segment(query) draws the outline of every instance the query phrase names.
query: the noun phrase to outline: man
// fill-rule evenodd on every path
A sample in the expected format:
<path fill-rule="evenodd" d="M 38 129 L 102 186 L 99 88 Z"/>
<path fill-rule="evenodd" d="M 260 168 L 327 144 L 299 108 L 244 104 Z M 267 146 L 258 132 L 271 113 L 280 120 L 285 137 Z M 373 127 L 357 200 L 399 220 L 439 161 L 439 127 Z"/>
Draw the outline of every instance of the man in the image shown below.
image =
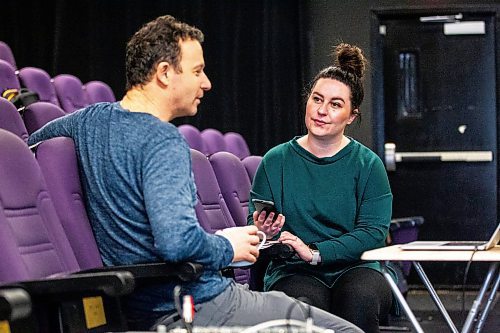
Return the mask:
<path fill-rule="evenodd" d="M 133 36 L 127 45 L 126 60 L 127 91 L 122 101 L 115 103 L 100 103 L 55 120 L 30 136 L 29 145 L 56 136 L 68 136 L 74 139 L 78 157 L 88 213 L 104 263 L 109 266 L 150 262 L 168 262 L 191 261 L 203 264 L 204 272 L 199 280 L 182 284 L 182 292 L 193 296 L 197 310 L 193 324 L 200 326 L 250 326 L 267 320 L 288 318 L 303 319 L 303 314 L 292 299 L 281 293 L 260 293 L 252 292 L 222 276 L 219 271 L 233 262 L 242 261 L 256 262 L 258 254 L 257 228 L 253 226 L 226 229 L 216 235 L 208 234 L 201 229 L 195 215 L 196 191 L 192 174 L 189 147 L 176 128 L 169 121 L 177 117 L 195 115 L 203 94 L 211 89 L 211 83 L 205 73 L 202 46 L 203 36 L 202 32 L 169 16 L 162 16 L 148 23 Z M 154 324 L 171 324 L 175 308 L 173 298 L 173 282 L 139 290 L 130 298 L 126 306 L 127 318 L 136 323 L 134 329 L 144 329 Z M 315 324 L 338 331 L 359 332 L 356 327 L 345 321 L 313 307 L 311 311 Z"/>

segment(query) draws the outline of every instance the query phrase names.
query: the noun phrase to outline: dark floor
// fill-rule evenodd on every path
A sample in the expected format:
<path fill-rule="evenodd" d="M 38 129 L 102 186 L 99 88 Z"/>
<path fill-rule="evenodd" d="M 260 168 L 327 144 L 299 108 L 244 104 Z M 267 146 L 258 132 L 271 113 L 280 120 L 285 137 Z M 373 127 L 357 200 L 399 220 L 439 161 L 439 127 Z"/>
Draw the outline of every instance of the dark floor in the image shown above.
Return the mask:
<path fill-rule="evenodd" d="M 425 333 L 434 333 L 451 332 L 451 330 L 426 290 L 415 286 L 408 292 L 407 299 L 410 307 L 413 311 Z M 460 331 L 470 308 L 478 292 L 477 290 L 471 290 L 463 292 L 458 290 L 442 290 L 437 290 L 439 296 L 448 312 L 458 329 Z M 496 304 L 491 311 L 481 332 L 486 333 L 500 333 L 500 304 Z M 389 324 L 395 328 L 384 332 L 403 332 L 401 331 L 415 332 L 410 322 L 404 317 L 397 318 L 392 317 Z M 497 293 L 495 303 L 498 303 L 499 298 L 499 293 Z M 462 311 L 462 304 L 464 303 L 465 311 Z M 465 302 L 462 303 L 463 295 L 465 295 Z M 404 330 L 405 326 L 408 329 Z"/>

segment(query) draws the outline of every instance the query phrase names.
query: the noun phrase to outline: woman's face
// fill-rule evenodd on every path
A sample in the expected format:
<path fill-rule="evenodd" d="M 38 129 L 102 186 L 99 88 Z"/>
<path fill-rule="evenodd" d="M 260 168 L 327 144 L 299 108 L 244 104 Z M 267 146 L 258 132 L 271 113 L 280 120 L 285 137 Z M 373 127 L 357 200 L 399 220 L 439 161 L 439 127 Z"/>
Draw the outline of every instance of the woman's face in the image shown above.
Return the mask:
<path fill-rule="evenodd" d="M 342 137 L 346 126 L 350 124 L 355 120 L 356 116 L 351 109 L 350 88 L 342 82 L 333 79 L 325 78 L 321 78 L 315 84 L 307 101 L 305 119 L 305 124 L 308 130 L 308 134 L 318 138 L 335 140 Z"/>

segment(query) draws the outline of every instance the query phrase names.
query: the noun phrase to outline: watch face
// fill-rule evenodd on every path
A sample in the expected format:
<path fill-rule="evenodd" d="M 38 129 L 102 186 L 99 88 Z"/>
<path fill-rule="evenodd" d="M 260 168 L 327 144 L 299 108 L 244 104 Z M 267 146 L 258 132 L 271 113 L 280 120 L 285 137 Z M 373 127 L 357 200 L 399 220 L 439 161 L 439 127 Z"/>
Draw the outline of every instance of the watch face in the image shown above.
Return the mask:
<path fill-rule="evenodd" d="M 312 265 L 317 265 L 320 261 L 320 254 L 318 250 L 311 250 L 312 254 L 312 259 L 310 263 Z"/>

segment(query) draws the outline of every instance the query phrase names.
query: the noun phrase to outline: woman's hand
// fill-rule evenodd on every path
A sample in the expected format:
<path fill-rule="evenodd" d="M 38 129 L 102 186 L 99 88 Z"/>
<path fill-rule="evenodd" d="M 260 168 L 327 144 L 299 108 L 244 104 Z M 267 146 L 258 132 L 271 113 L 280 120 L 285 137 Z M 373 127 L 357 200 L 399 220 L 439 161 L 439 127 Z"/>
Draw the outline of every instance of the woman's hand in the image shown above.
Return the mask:
<path fill-rule="evenodd" d="M 265 233 L 268 239 L 272 238 L 280 232 L 285 222 L 285 216 L 279 213 L 278 216 L 274 222 L 273 221 L 274 215 L 277 213 L 273 212 L 269 213 L 266 217 L 266 211 L 259 212 L 255 211 L 253 214 L 254 225 L 261 231 Z"/>
<path fill-rule="evenodd" d="M 299 257 L 306 262 L 311 262 L 313 257 L 310 249 L 301 239 L 287 231 L 283 231 L 280 236 L 279 241 L 285 244 L 288 244 L 293 247 Z"/>

